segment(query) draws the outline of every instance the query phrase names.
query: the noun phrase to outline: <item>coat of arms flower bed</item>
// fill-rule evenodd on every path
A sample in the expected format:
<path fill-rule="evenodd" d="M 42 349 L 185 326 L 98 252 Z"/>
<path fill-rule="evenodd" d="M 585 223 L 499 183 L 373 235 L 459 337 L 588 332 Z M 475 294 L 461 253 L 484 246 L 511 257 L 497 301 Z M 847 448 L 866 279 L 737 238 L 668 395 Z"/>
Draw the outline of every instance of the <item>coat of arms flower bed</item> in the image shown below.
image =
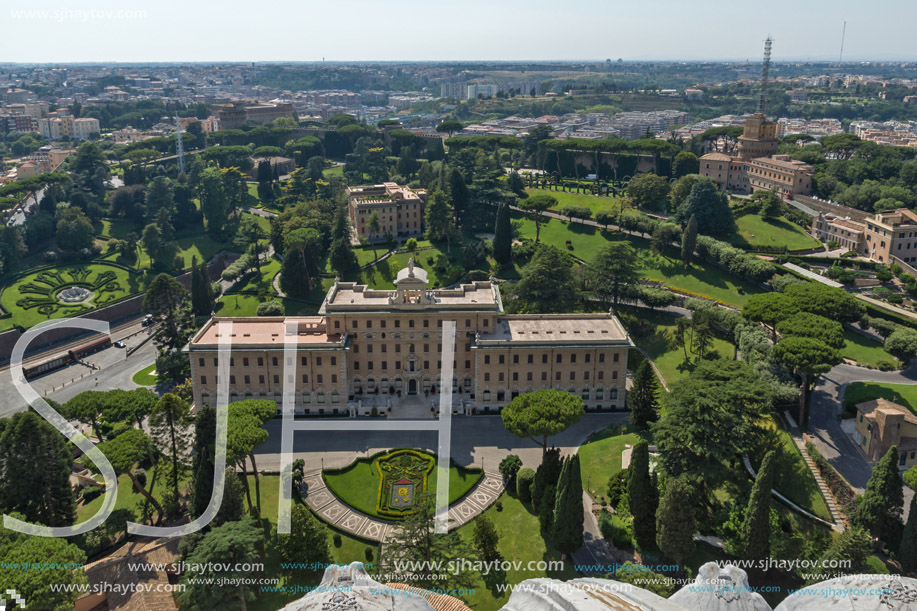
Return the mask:
<path fill-rule="evenodd" d="M 415 512 L 418 501 L 424 493 L 435 492 L 437 479 L 437 459 L 435 455 L 423 450 L 407 448 L 395 448 L 364 458 L 359 458 L 346 467 L 324 470 L 322 477 L 329 490 L 343 503 L 365 514 L 387 520 L 398 520 Z M 484 476 L 482 469 L 460 467 L 450 460 L 449 475 L 449 505 L 456 503 L 473 489 Z"/>
<path fill-rule="evenodd" d="M 377 510 L 379 514 L 395 517 L 401 517 L 412 512 L 415 499 L 421 494 L 426 492 L 428 476 L 435 466 L 435 460 L 431 455 L 412 450 L 396 450 L 377 458 L 375 465 L 380 477 L 379 490 L 377 500 Z"/>

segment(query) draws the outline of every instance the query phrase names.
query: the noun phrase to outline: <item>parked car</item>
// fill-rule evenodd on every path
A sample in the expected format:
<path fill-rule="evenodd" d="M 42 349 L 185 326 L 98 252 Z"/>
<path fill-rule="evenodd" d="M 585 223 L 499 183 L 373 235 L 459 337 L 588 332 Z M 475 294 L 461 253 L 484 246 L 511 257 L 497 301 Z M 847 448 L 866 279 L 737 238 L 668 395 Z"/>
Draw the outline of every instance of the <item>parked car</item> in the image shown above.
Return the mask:
<path fill-rule="evenodd" d="M 125 348 L 126 346 L 126 344 L 122 341 L 117 341 L 113 343 L 114 347 L 119 348 Z"/>

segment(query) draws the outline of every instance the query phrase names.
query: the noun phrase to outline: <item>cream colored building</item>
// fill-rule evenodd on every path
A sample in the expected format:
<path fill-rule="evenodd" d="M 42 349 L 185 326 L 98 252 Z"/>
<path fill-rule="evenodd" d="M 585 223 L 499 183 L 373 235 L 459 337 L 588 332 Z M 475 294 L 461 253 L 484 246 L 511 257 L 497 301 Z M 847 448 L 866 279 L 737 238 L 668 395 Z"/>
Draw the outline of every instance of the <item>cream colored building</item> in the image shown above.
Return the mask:
<path fill-rule="evenodd" d="M 899 467 L 906 468 L 917 463 L 917 415 L 904 406 L 881 398 L 856 405 L 857 413 L 853 438 L 863 452 L 870 460 L 877 461 L 883 457 L 892 446 L 897 446 L 899 453 Z"/>
<path fill-rule="evenodd" d="M 761 190 L 773 191 L 784 197 L 811 194 L 814 169 L 809 165 L 793 159 L 786 155 L 776 155 L 779 144 L 780 127 L 778 123 L 767 120 L 763 114 L 754 113 L 745 120 L 743 134 L 738 138 L 737 155 L 733 156 L 718 152 L 707 153 L 700 158 L 699 174 L 716 182 L 721 190 L 737 193 L 750 193 Z"/>
<path fill-rule="evenodd" d="M 588 410 L 624 410 L 627 354 L 633 344 L 617 317 L 607 314 L 505 315 L 498 285 L 490 281 L 465 284 L 455 288 L 428 290 L 426 271 L 412 265 L 398 273 L 394 290 L 377 290 L 351 282 L 337 282 L 328 293 L 316 317 L 287 317 L 233 318 L 230 399 L 261 398 L 276 400 L 280 409 L 285 371 L 284 344 L 288 333 L 295 334 L 296 358 L 288 364 L 296 370 L 287 380 L 294 385 L 296 415 L 351 414 L 390 409 L 392 416 L 426 413 L 437 404 L 442 381 L 443 321 L 456 321 L 456 335 L 452 378 L 453 408 L 456 413 L 497 412 L 519 394 L 549 387 L 581 395 Z M 195 336 L 188 346 L 196 405 L 215 405 L 219 322 L 215 317 Z"/>
<path fill-rule="evenodd" d="M 354 186 L 347 189 L 350 220 L 358 238 L 366 238 L 372 241 L 381 241 L 389 234 L 394 237 L 421 236 L 424 228 L 424 206 L 426 198 L 426 191 L 422 189 L 415 190 L 391 181 L 377 185 Z M 378 215 L 380 229 L 372 233 L 369 228 L 369 220 L 374 212 Z"/>

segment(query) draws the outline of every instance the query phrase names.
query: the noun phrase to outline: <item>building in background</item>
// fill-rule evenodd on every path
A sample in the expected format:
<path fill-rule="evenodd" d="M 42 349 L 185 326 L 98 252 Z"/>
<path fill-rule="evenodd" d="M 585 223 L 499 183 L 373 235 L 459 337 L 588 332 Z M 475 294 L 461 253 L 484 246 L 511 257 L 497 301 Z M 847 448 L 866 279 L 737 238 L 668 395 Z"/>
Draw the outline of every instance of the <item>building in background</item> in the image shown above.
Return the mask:
<path fill-rule="evenodd" d="M 371 241 L 385 240 L 388 235 L 397 237 L 418 236 L 424 232 L 424 206 L 426 198 L 426 191 L 422 189 L 412 189 L 390 181 L 382 184 L 347 187 L 348 204 L 350 220 L 357 238 L 365 238 Z M 372 232 L 369 227 L 369 220 L 374 212 L 378 215 L 380 227 L 378 231 Z"/>

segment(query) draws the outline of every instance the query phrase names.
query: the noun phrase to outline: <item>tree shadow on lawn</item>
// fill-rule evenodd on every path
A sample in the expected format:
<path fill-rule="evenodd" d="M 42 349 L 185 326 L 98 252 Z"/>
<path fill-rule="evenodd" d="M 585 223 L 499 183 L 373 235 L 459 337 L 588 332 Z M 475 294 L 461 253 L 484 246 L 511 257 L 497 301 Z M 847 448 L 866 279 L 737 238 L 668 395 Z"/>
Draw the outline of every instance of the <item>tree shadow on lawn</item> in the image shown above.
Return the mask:
<path fill-rule="evenodd" d="M 638 252 L 638 261 L 641 267 L 658 270 L 666 279 L 679 275 L 691 278 L 696 281 L 716 288 L 727 289 L 731 288 L 726 281 L 727 272 L 722 270 L 700 267 L 695 265 L 687 266 L 679 259 L 646 251 Z M 741 286 L 741 281 L 736 277 L 734 285 Z"/>

